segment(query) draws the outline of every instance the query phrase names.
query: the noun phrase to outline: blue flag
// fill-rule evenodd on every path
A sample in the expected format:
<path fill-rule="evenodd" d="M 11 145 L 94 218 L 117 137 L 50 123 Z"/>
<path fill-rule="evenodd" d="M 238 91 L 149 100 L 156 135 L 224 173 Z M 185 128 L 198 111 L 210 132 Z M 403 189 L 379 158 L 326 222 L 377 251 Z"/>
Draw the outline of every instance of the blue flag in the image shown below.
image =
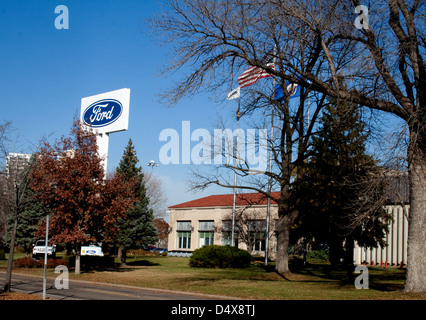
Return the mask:
<path fill-rule="evenodd" d="M 300 86 L 297 84 L 288 84 L 290 83 L 286 81 L 286 83 L 287 89 L 290 95 L 290 99 L 296 97 L 300 96 Z M 283 91 L 281 86 L 277 84 L 275 86 L 274 99 L 281 102 L 283 101 L 284 97 Z"/>

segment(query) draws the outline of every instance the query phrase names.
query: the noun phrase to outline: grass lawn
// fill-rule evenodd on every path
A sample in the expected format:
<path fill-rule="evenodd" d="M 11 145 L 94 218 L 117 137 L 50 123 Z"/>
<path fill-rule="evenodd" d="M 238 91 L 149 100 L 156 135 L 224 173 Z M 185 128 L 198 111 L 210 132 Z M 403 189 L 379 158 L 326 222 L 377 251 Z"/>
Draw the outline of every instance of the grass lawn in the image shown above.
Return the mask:
<path fill-rule="evenodd" d="M 161 256 L 132 256 L 128 258 L 126 267 L 106 268 L 102 270 L 85 270 L 79 276 L 70 271 L 70 279 L 75 279 L 172 290 L 186 291 L 259 300 L 284 300 L 289 299 L 306 300 L 390 300 L 397 299 L 408 300 L 419 299 L 426 300 L 426 293 L 415 294 L 402 292 L 405 279 L 405 270 L 394 268 L 383 269 L 379 268 L 369 268 L 369 289 L 356 289 L 354 285 L 355 274 L 350 278 L 345 270 L 332 270 L 328 264 L 309 264 L 305 267 L 293 265 L 293 274 L 286 279 L 282 278 L 273 271 L 274 267 L 273 263 L 267 266 L 262 263 L 254 263 L 247 269 L 211 269 L 191 268 L 188 264 L 189 258 L 184 258 Z M 43 269 L 14 269 L 14 272 L 38 274 L 43 275 Z M 52 268 L 47 276 L 57 277 Z M 5 270 L 5 264 L 3 260 L 0 264 L 0 270 Z"/>

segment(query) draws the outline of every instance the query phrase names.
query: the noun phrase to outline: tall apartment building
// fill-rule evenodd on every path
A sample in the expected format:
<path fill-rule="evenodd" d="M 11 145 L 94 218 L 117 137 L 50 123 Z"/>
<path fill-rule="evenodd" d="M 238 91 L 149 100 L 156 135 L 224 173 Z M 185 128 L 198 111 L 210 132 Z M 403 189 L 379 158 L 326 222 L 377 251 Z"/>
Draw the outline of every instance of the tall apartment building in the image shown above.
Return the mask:
<path fill-rule="evenodd" d="M 10 152 L 6 159 L 6 164 L 5 171 L 6 177 L 14 179 L 23 171 L 28 164 L 30 160 L 32 154 L 11 153 Z"/>

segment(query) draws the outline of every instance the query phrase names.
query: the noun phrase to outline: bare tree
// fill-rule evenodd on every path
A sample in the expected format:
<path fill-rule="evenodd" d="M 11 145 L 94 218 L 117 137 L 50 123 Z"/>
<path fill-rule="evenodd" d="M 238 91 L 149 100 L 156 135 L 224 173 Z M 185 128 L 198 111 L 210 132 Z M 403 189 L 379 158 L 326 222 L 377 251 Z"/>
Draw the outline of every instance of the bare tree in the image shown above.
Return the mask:
<path fill-rule="evenodd" d="M 7 215 L 6 208 L 6 207 L 3 201 L 0 201 L 0 240 L 1 238 L 0 245 L 0 249 L 3 245 L 2 240 L 6 232 Z M 6 189 L 6 181 L 5 177 L 4 172 L 0 172 L 0 191 L 3 195 Z"/>
<path fill-rule="evenodd" d="M 0 124 L 0 159 L 6 160 L 5 159 L 6 154 L 7 156 L 7 144 L 10 139 L 9 134 L 12 129 L 12 123 L 9 121 L 2 121 L 4 122 Z"/>
<path fill-rule="evenodd" d="M 426 247 L 424 232 L 426 228 L 425 196 L 426 176 L 426 136 L 424 132 L 426 116 L 424 90 L 425 86 L 425 3 L 419 0 L 387 0 L 377 1 L 370 5 L 368 14 L 360 9 L 360 1 L 340 0 L 333 1 L 321 0 L 312 1 L 304 0 L 234 0 L 212 1 L 190 0 L 168 0 L 168 9 L 162 16 L 150 22 L 164 42 L 174 45 L 173 60 L 166 72 L 190 66 L 190 72 L 165 97 L 170 104 L 203 90 L 223 93 L 247 65 L 261 68 L 269 72 L 280 87 L 286 87 L 286 81 L 298 84 L 306 89 L 300 100 L 300 107 L 305 105 L 306 94 L 313 91 L 319 93 L 318 98 L 326 95 L 395 115 L 406 122 L 409 132 L 408 160 L 410 193 L 410 206 L 407 291 L 426 291 L 426 264 L 423 257 Z M 273 106 L 281 121 L 280 138 L 273 149 L 275 163 L 280 169 L 266 174 L 279 183 L 281 194 L 277 201 L 279 209 L 279 234 L 277 272 L 288 273 L 287 254 L 289 225 L 298 217 L 297 203 L 288 203 L 290 189 L 295 190 L 298 179 L 302 177 L 299 169 L 308 146 L 309 128 L 304 127 L 303 117 L 306 113 L 304 107 L 293 109 L 289 107 L 289 96 L 284 92 L 284 102 L 279 105 L 270 99 L 270 92 L 256 88 L 256 98 L 246 105 L 246 111 L 262 106 L 262 100 Z M 272 69 L 260 59 L 269 52 L 271 47 L 275 47 L 274 57 L 277 67 Z M 320 103 L 313 114 L 320 111 Z M 315 123 L 315 119 L 311 119 L 310 126 Z"/>
<path fill-rule="evenodd" d="M 181 82 L 170 95 L 165 96 L 172 104 L 178 98 L 193 93 L 203 86 L 213 90 L 218 90 L 225 84 L 233 83 L 234 74 L 239 74 L 249 66 L 260 68 L 273 75 L 274 82 L 282 88 L 287 88 L 287 80 L 295 80 L 298 76 L 286 65 L 289 61 L 300 71 L 316 74 L 322 70 L 316 66 L 325 64 L 325 57 L 320 56 L 319 44 L 314 35 L 308 33 L 309 29 L 302 24 L 291 23 L 279 16 L 280 12 L 274 11 L 274 4 L 256 1 L 170 1 L 170 5 L 173 9 L 170 16 L 153 21 L 154 28 L 169 36 L 166 40 L 175 44 L 178 58 L 170 69 L 175 69 L 191 63 L 195 71 Z M 289 273 L 288 259 L 289 237 L 291 225 L 296 221 L 300 214 L 295 195 L 304 171 L 300 169 L 306 159 L 309 146 L 309 141 L 319 114 L 324 105 L 325 95 L 317 94 L 310 89 L 310 84 L 305 81 L 298 103 L 290 105 L 290 93 L 283 89 L 283 99 L 281 103 L 274 99 L 272 84 L 267 89 L 260 83 L 243 90 L 241 115 L 263 112 L 263 118 L 274 113 L 274 135 L 269 137 L 268 143 L 273 159 L 272 170 L 268 170 L 264 175 L 250 175 L 251 169 L 246 161 L 238 161 L 238 166 L 229 161 L 223 165 L 212 168 L 212 173 L 199 172 L 195 175 L 199 180 L 195 187 L 204 188 L 211 184 L 232 188 L 234 184 L 228 170 L 233 169 L 239 176 L 238 188 L 260 192 L 278 204 L 278 239 L 276 272 L 283 274 Z M 280 191 L 278 197 L 273 197 L 268 190 L 268 178 Z M 264 60 L 264 56 L 270 56 L 276 65 L 275 69 L 270 67 Z M 296 30 L 307 33 L 303 38 L 296 34 Z M 342 56 L 341 63 L 346 63 L 347 56 Z M 238 158 L 231 149 L 231 159 Z M 311 114 L 308 120 L 307 116 L 309 106 Z M 307 105 L 309 95 L 311 106 Z M 281 27 L 277 21 L 285 23 Z"/>
<path fill-rule="evenodd" d="M 3 195 L 6 189 L 6 179 L 5 164 L 6 158 L 8 151 L 7 144 L 9 139 L 9 135 L 11 128 L 11 122 L 4 121 L 0 125 L 0 162 L 1 160 L 0 167 L 0 195 Z M 0 239 L 2 239 L 4 235 L 6 228 L 7 215 L 6 208 L 4 201 L 0 201 Z"/>
<path fill-rule="evenodd" d="M 321 54 L 326 58 L 328 74 L 332 81 L 324 81 L 323 75 L 317 76 L 301 73 L 301 78 L 311 81 L 313 90 L 335 97 L 398 116 L 407 123 L 409 143 L 407 153 L 409 175 L 410 201 L 407 272 L 405 291 L 426 291 L 426 265 L 423 257 L 426 247 L 424 232 L 426 228 L 425 189 L 426 185 L 425 102 L 426 73 L 424 60 L 425 48 L 425 4 L 421 1 L 388 0 L 374 2 L 369 9 L 369 22 L 355 29 L 353 16 L 349 14 L 355 8 L 359 9 L 360 1 L 338 1 L 331 6 L 326 14 L 332 23 L 325 23 L 322 10 L 313 11 L 306 5 L 302 5 L 308 14 L 295 13 L 294 1 L 277 2 L 283 12 L 288 12 L 293 17 L 305 22 L 317 36 L 320 46 Z M 339 67 L 341 49 L 342 45 L 348 45 L 354 53 L 354 59 Z M 342 77 L 349 86 L 349 90 L 344 90 L 339 84 Z M 365 23 L 367 16 L 363 11 Z"/>
<path fill-rule="evenodd" d="M 265 210 L 253 209 L 249 204 L 249 206 L 238 208 L 235 213 L 235 232 L 237 236 L 235 240 L 239 243 L 243 243 L 246 247 L 248 252 L 252 253 L 253 250 L 264 252 L 266 243 L 266 229 Z M 222 228 L 216 230 L 217 232 L 222 233 L 222 237 L 227 239 L 231 242 L 232 234 L 231 230 L 232 226 L 232 211 L 230 213 L 224 216 L 222 222 Z M 275 234 L 270 232 L 268 240 L 271 241 Z"/>
<path fill-rule="evenodd" d="M 14 255 L 17 234 L 18 222 L 27 205 L 33 201 L 33 197 L 30 193 L 31 185 L 31 173 L 35 166 L 36 161 L 32 158 L 25 162 L 18 161 L 18 155 L 13 155 L 13 157 L 9 157 L 9 163 L 5 173 L 4 186 L 0 198 L 1 207 L 6 215 L 12 218 L 13 222 L 12 228 L 10 234 L 9 254 L 7 267 L 5 284 L 3 290 L 5 293 L 10 291 Z"/>
<path fill-rule="evenodd" d="M 166 215 L 167 205 L 167 197 L 163 188 L 162 181 L 158 177 L 153 174 L 152 170 L 148 170 L 143 173 L 144 177 L 144 181 L 146 189 L 146 194 L 149 199 L 149 206 L 154 212 L 154 217 L 159 219 L 164 217 Z"/>

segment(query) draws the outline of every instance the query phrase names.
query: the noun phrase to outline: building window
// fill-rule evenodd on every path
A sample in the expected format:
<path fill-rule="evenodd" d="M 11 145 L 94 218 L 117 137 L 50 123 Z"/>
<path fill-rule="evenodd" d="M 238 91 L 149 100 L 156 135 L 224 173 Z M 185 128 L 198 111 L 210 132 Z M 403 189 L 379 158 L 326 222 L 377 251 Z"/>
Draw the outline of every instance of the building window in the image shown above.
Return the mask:
<path fill-rule="evenodd" d="M 210 232 L 200 231 L 199 234 L 199 246 L 200 248 L 205 245 L 212 245 L 214 241 L 214 232 Z"/>
<path fill-rule="evenodd" d="M 199 226 L 198 230 L 201 231 L 213 231 L 214 229 L 214 222 L 213 220 L 209 220 L 207 221 L 199 221 Z"/>
<path fill-rule="evenodd" d="M 177 230 L 180 231 L 191 231 L 191 221 L 177 221 Z"/>
<path fill-rule="evenodd" d="M 222 245 L 228 245 L 232 246 L 231 237 L 232 237 L 232 233 L 230 232 L 223 232 L 222 235 Z M 238 233 L 234 233 L 234 247 L 237 247 L 238 249 Z"/>
<path fill-rule="evenodd" d="M 230 220 L 225 220 L 223 221 L 222 222 L 222 245 L 232 245 L 232 240 L 231 242 L 232 234 L 232 221 Z M 238 232 L 237 221 L 234 227 L 234 243 L 233 245 L 238 248 L 238 236 L 239 238 Z"/>
<path fill-rule="evenodd" d="M 252 243 L 252 251 L 265 251 L 266 244 L 266 240 L 265 233 L 257 232 L 253 232 L 249 235 L 251 236 L 250 242 Z"/>
<path fill-rule="evenodd" d="M 204 221 L 199 221 L 199 229 L 198 227 L 199 233 L 199 247 L 201 247 L 205 245 L 209 245 L 213 244 L 214 234 L 214 220 L 208 220 Z"/>
<path fill-rule="evenodd" d="M 278 244 L 278 236 L 279 234 L 276 230 L 274 233 L 274 244 L 273 248 L 274 252 L 277 252 Z"/>
<path fill-rule="evenodd" d="M 191 225 L 191 221 L 177 221 L 177 239 L 178 249 L 190 249 L 191 241 L 191 229 L 192 231 Z"/>
<path fill-rule="evenodd" d="M 177 234 L 178 242 L 178 249 L 190 249 L 191 237 L 191 232 L 179 232 L 178 230 Z"/>
<path fill-rule="evenodd" d="M 252 251 L 264 251 L 266 246 L 266 236 L 265 232 L 266 228 L 266 221 L 264 220 L 250 220 L 249 219 L 248 224 L 249 238 L 250 236 L 249 242 L 252 248 Z"/>

